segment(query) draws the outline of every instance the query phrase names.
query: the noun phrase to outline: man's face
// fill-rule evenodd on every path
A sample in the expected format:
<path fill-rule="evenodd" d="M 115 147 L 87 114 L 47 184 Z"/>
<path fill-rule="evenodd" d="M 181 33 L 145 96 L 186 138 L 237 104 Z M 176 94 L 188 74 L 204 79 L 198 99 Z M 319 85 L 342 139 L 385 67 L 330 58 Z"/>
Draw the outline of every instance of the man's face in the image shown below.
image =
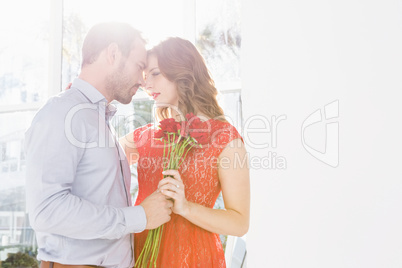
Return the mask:
<path fill-rule="evenodd" d="M 146 51 L 144 43 L 139 40 L 135 42 L 134 47 L 126 59 L 123 55 L 117 63 L 117 68 L 113 72 L 107 79 L 107 87 L 109 91 L 112 95 L 112 99 L 116 100 L 123 104 L 127 104 L 131 102 L 132 98 L 135 94 L 140 86 L 144 86 L 143 75 L 143 71 L 145 67 L 146 63 Z"/>

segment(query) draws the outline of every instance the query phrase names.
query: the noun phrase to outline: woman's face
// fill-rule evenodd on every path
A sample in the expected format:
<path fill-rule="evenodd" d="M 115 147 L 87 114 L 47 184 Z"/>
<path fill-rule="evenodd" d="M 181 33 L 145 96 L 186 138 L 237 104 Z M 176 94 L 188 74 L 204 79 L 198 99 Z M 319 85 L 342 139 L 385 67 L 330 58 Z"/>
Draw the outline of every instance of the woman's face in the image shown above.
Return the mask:
<path fill-rule="evenodd" d="M 166 104 L 173 105 L 177 107 L 179 102 L 179 98 L 175 84 L 167 79 L 159 70 L 158 61 L 155 55 L 150 55 L 147 60 L 147 66 L 145 70 L 145 88 L 155 101 L 155 103 L 160 104 Z"/>

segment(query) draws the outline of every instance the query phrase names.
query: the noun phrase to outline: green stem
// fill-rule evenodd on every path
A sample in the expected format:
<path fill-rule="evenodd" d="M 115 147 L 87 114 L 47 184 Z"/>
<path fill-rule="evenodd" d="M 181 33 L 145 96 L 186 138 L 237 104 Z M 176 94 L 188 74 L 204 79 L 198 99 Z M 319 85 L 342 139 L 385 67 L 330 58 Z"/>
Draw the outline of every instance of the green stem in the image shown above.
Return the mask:
<path fill-rule="evenodd" d="M 158 248 L 159 241 L 158 237 L 159 238 L 160 229 L 162 228 L 158 227 L 155 231 L 153 239 L 154 242 L 151 251 L 152 252 L 149 263 L 155 267 L 156 263 L 156 258 L 155 254 L 156 248 Z"/>
<path fill-rule="evenodd" d="M 165 162 L 165 154 L 166 148 L 165 150 L 166 145 L 166 141 L 164 140 L 163 139 L 164 144 L 163 151 L 163 155 L 162 162 L 163 170 L 165 170 L 166 163 Z"/>
<path fill-rule="evenodd" d="M 150 246 L 151 246 L 152 242 L 153 233 L 151 232 L 154 230 L 150 230 L 148 233 L 144 246 L 138 258 L 136 264 L 135 262 L 135 267 L 144 267 L 144 265 L 146 265 L 147 258 L 149 254 L 148 254 Z"/>
<path fill-rule="evenodd" d="M 181 162 L 180 161 L 179 166 L 182 164 L 187 156 L 188 152 L 190 151 L 193 146 L 194 148 L 194 145 L 191 145 L 185 153 L 184 157 L 182 157 Z"/>

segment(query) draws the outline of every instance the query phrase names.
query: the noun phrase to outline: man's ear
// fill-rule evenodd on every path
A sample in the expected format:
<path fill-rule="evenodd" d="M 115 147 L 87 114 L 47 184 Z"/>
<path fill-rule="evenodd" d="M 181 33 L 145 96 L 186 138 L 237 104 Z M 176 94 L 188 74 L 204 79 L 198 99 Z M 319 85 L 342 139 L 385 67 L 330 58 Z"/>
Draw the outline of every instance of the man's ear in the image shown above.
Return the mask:
<path fill-rule="evenodd" d="M 118 45 L 115 43 L 110 43 L 106 50 L 106 56 L 107 62 L 113 65 L 117 62 L 118 58 L 120 55 L 120 51 Z"/>

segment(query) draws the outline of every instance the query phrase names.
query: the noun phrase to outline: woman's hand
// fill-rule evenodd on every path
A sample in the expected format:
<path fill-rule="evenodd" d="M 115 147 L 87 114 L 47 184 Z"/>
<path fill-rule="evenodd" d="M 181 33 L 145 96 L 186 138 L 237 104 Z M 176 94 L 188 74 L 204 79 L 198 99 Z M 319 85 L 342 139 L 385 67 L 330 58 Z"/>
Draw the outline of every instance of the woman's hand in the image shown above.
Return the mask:
<path fill-rule="evenodd" d="M 187 213 L 189 209 L 189 203 L 185 197 L 185 191 L 183 182 L 179 173 L 177 170 L 167 170 L 161 173 L 164 175 L 168 175 L 173 177 L 166 177 L 159 182 L 158 186 L 158 190 L 167 197 L 174 199 L 174 204 L 172 210 L 175 214 L 180 215 L 184 217 Z"/>

